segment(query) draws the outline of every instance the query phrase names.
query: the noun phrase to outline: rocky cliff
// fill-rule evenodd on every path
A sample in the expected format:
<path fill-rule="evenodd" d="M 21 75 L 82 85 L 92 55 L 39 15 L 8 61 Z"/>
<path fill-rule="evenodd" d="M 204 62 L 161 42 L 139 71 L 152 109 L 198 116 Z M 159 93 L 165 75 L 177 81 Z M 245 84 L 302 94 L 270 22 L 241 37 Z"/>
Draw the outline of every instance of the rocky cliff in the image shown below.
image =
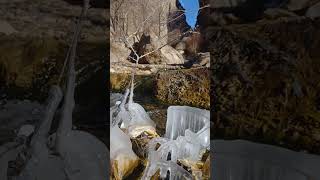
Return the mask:
<path fill-rule="evenodd" d="M 211 116 L 214 123 L 212 130 L 213 138 L 242 138 L 265 142 L 284 146 L 298 150 L 304 149 L 313 152 L 319 153 L 320 142 L 319 135 L 320 130 L 319 87 L 319 52 L 320 44 L 318 40 L 320 35 L 319 27 L 320 23 L 319 19 L 313 19 L 299 15 L 298 11 L 290 11 L 289 5 L 295 2 L 291 1 L 275 11 L 266 7 L 262 12 L 261 20 L 248 23 L 243 20 L 235 22 L 230 21 L 222 26 L 216 20 L 215 8 L 202 12 L 199 17 L 201 31 L 207 40 L 208 50 L 211 54 L 211 98 Z M 274 15 L 271 19 L 268 13 L 272 11 Z M 241 19 L 230 11 L 231 15 Z M 226 13 L 219 16 L 226 18 Z M 300 8 L 308 9 L 308 7 L 301 6 Z"/>

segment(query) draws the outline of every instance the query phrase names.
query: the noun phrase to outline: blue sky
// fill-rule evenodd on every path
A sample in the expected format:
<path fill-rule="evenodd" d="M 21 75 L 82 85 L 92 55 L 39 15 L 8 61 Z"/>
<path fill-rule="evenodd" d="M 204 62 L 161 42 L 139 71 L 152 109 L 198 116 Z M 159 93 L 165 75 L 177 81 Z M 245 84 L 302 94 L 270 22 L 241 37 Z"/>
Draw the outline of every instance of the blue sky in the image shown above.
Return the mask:
<path fill-rule="evenodd" d="M 179 0 L 180 4 L 182 5 L 186 12 L 185 11 L 186 19 L 187 23 L 191 26 L 192 29 L 194 29 L 196 24 L 198 12 L 199 10 L 199 4 L 198 0 Z"/>

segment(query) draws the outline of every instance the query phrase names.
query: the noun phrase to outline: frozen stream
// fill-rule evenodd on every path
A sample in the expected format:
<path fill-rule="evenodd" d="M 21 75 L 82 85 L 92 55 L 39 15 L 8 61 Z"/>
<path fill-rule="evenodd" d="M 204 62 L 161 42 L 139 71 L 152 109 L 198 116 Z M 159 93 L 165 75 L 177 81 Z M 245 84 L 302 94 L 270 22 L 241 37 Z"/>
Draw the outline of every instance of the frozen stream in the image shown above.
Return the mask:
<path fill-rule="evenodd" d="M 219 140 L 215 140 L 210 142 L 213 150 L 213 154 L 214 159 L 211 165 L 211 170 L 212 172 L 211 177 L 216 180 L 318 180 L 320 176 L 320 156 L 313 155 L 300 152 L 296 152 L 282 148 L 274 146 L 259 144 L 241 140 L 229 141 Z"/>

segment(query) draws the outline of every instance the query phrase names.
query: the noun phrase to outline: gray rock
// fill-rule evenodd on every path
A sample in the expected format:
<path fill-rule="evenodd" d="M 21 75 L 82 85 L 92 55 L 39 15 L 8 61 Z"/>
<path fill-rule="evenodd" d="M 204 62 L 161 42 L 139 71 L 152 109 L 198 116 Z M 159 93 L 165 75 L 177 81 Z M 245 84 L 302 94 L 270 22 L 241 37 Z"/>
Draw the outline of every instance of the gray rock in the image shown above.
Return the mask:
<path fill-rule="evenodd" d="M 314 18 L 320 17 L 320 2 L 318 2 L 318 3 L 313 6 L 312 6 L 307 10 L 306 15 L 307 17 Z"/>
<path fill-rule="evenodd" d="M 269 8 L 271 9 L 267 9 L 264 13 L 264 16 L 269 19 L 275 19 L 283 17 L 296 17 L 298 16 L 294 13 L 284 9 L 278 8 Z"/>
<path fill-rule="evenodd" d="M 126 60 L 130 54 L 130 50 L 128 48 L 124 47 L 124 44 L 118 43 L 111 43 L 110 50 L 110 62 L 122 62 Z"/>
<path fill-rule="evenodd" d="M 309 7 L 312 3 L 316 2 L 313 0 L 291 0 L 289 1 L 287 6 L 288 10 L 293 11 L 295 11 L 303 9 Z M 319 0 L 315 0 L 317 1 Z"/>
<path fill-rule="evenodd" d="M 184 59 L 182 55 L 175 49 L 172 47 L 167 45 L 162 48 L 161 48 L 160 52 L 161 50 L 161 54 L 163 57 L 163 64 L 184 64 Z"/>

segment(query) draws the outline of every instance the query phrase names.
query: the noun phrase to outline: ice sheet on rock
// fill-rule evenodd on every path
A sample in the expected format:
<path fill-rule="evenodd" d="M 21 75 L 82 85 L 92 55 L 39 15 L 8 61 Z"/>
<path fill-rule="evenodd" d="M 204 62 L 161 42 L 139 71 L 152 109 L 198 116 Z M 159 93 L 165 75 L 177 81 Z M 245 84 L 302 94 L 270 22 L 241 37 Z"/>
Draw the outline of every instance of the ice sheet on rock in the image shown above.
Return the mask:
<path fill-rule="evenodd" d="M 166 132 L 165 137 L 166 137 L 173 140 L 177 139 L 177 137 L 181 136 L 185 136 L 186 129 L 187 130 L 189 130 L 195 134 L 190 133 L 187 135 L 196 136 L 200 139 L 198 139 L 203 147 L 209 148 L 210 142 L 210 113 L 208 110 L 204 110 L 196 108 L 185 106 L 170 106 L 168 109 L 167 117 Z"/>
<path fill-rule="evenodd" d="M 95 137 L 88 133 L 82 131 L 78 131 L 72 130 L 74 131 L 69 132 L 67 136 L 63 140 L 62 144 L 64 156 L 64 164 L 65 168 L 64 169 L 69 179 L 84 180 L 96 180 L 107 179 L 109 176 L 109 171 L 108 173 L 109 168 L 108 164 L 109 160 L 109 152 L 105 145 Z"/>
<path fill-rule="evenodd" d="M 136 103 L 129 103 L 128 106 L 128 110 L 130 117 L 129 121 L 124 121 L 123 123 L 123 127 L 126 128 L 127 128 L 129 136 L 132 137 L 136 137 L 145 131 L 149 131 L 156 132 L 156 128 L 155 130 L 156 125 L 155 124 L 151 119 L 145 110 L 140 104 Z"/>
<path fill-rule="evenodd" d="M 33 158 L 29 160 L 25 168 L 19 176 L 12 178 L 15 180 L 29 180 L 42 179 L 49 180 L 66 179 L 63 162 L 62 161 L 59 157 L 55 156 L 46 156 L 41 159 L 41 160 L 37 158 Z"/>
<path fill-rule="evenodd" d="M 135 166 L 135 162 L 139 160 L 138 159 L 137 155 L 133 152 L 132 148 L 132 144 L 129 137 L 117 126 L 112 126 L 110 132 L 110 140 L 111 138 L 110 145 L 110 155 L 111 161 L 117 161 L 118 177 L 123 177 L 123 175 L 127 172 L 123 172 L 132 166 Z"/>
<path fill-rule="evenodd" d="M 53 155 L 52 156 L 50 151 L 44 147 L 39 151 L 37 151 L 37 155 L 32 157 L 27 163 L 26 166 L 22 172 L 18 177 L 15 177 L 16 180 L 33 180 L 37 179 L 54 180 L 60 179 L 81 180 L 97 180 L 106 179 L 109 175 L 109 168 L 108 164 L 109 160 L 108 150 L 103 143 L 98 140 L 93 136 L 85 132 L 79 131 L 72 131 L 65 138 L 63 142 L 64 155 L 65 159 L 63 159 L 59 156 Z"/>
<path fill-rule="evenodd" d="M 123 94 L 121 100 L 122 100 L 120 105 L 116 106 L 116 105 L 110 109 L 111 114 L 110 117 L 112 120 L 112 127 L 116 124 L 122 124 L 119 126 L 123 129 L 126 129 L 129 136 L 132 137 L 136 137 L 145 131 L 149 131 L 156 132 L 155 128 L 156 126 L 154 122 L 151 119 L 145 110 L 140 104 L 132 102 L 126 102 L 128 97 L 129 91 L 128 89 L 124 95 Z"/>
<path fill-rule="evenodd" d="M 132 157 L 135 158 L 136 156 L 132 150 L 132 144 L 129 137 L 117 126 L 113 126 L 115 127 L 111 127 L 110 134 L 110 140 L 111 138 L 110 147 L 110 157 L 111 159 L 115 159 L 116 158 L 118 154 L 123 153 L 127 154 L 127 155 Z"/>
<path fill-rule="evenodd" d="M 123 97 L 123 94 L 119 93 L 110 93 L 110 107 L 115 106 L 117 101 L 121 101 Z"/>
<path fill-rule="evenodd" d="M 291 151 L 291 150 L 269 145 L 259 144 L 241 140 L 231 141 L 215 140 L 210 143 L 215 147 L 214 152 L 214 158 L 213 165 L 211 166 L 215 179 L 224 180 L 232 180 L 236 178 L 238 180 L 304 180 L 318 179 L 320 175 L 319 167 L 320 163 L 320 156 Z"/>

